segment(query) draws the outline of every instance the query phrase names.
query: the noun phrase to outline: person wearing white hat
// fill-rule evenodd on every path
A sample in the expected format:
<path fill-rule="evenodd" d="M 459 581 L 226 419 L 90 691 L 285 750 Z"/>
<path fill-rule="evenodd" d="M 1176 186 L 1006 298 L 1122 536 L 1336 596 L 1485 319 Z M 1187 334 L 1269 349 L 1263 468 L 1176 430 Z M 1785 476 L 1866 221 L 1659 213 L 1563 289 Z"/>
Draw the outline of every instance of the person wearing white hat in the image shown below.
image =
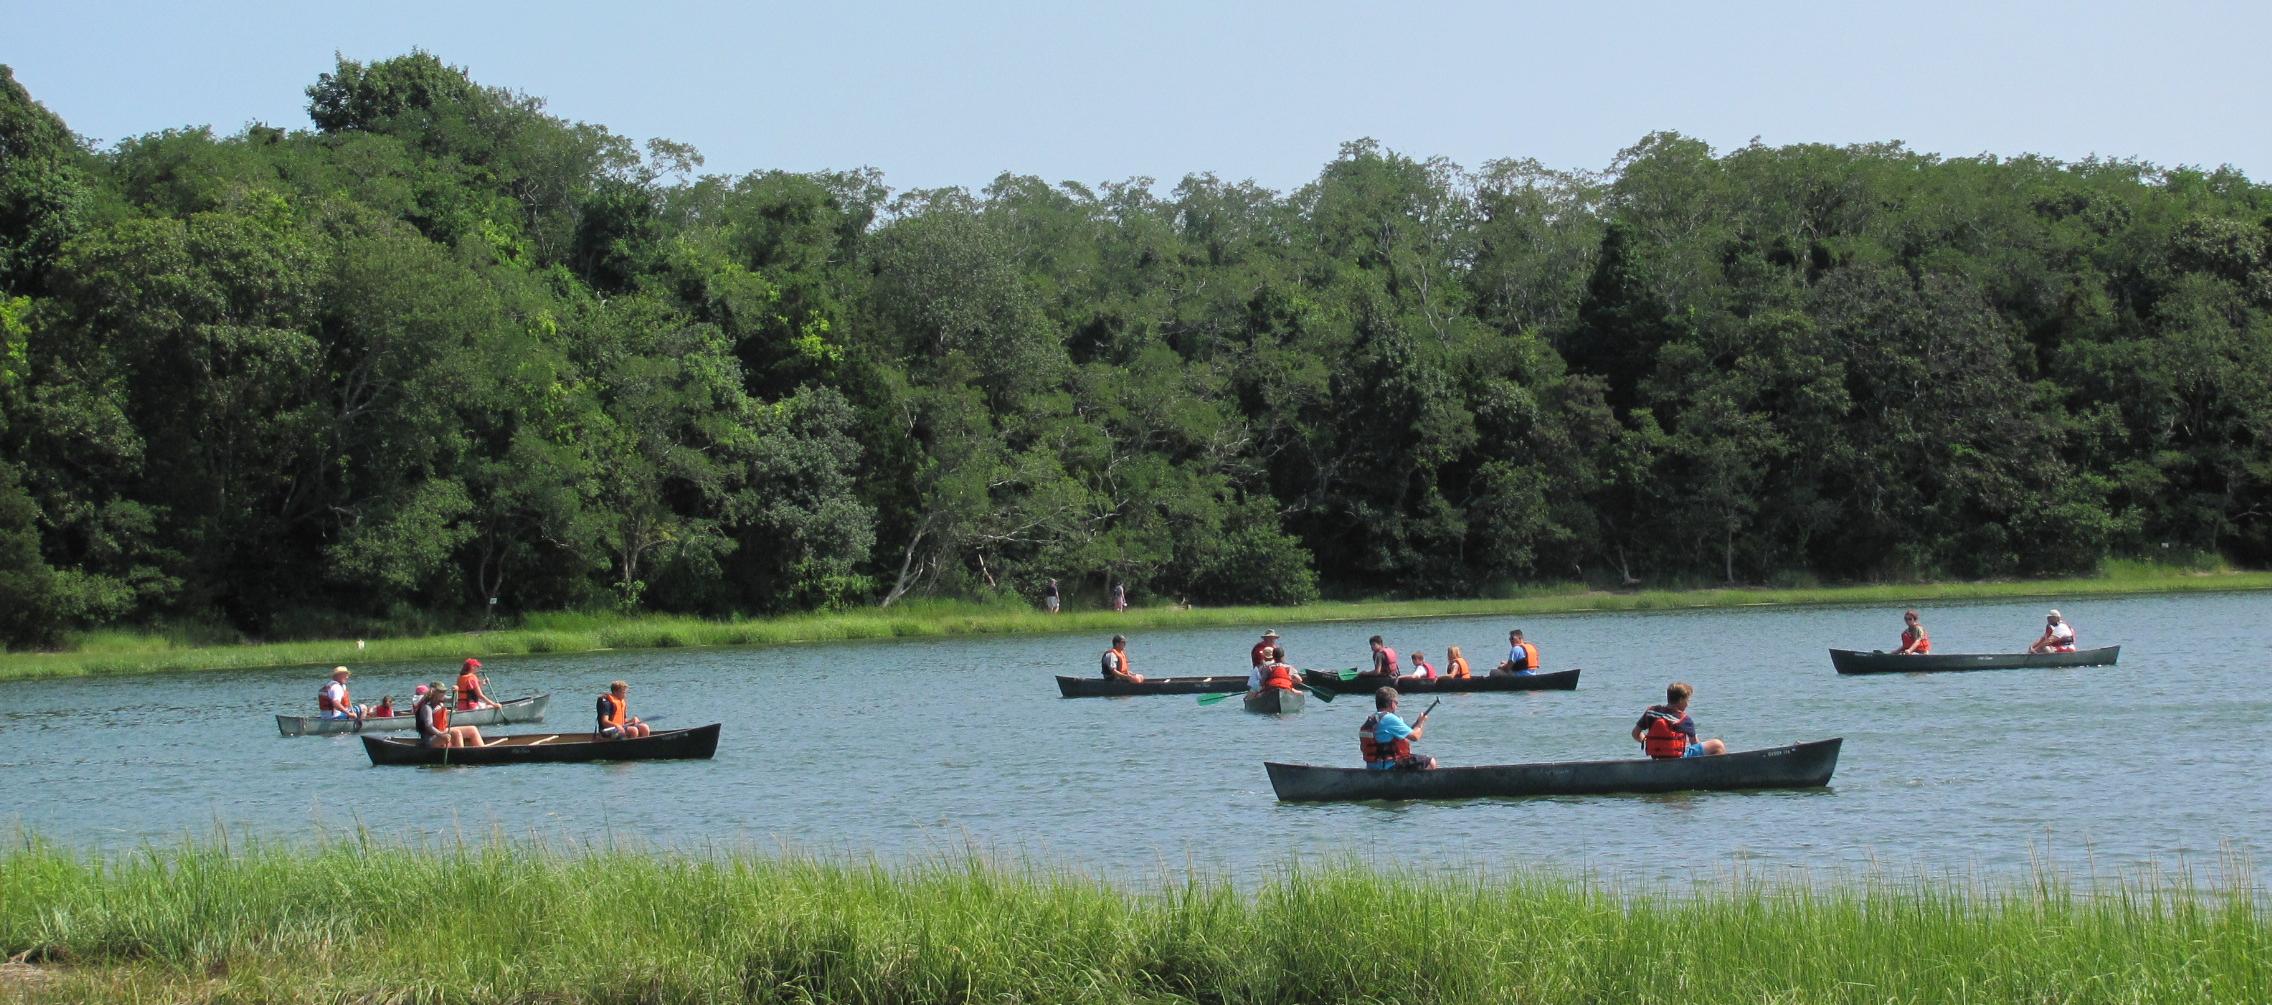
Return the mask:
<path fill-rule="evenodd" d="M 2066 653 L 2076 651 L 2076 633 L 2072 625 L 2064 620 L 2060 612 L 2055 609 L 2047 612 L 2045 633 L 2029 648 L 2029 653 Z"/>
<path fill-rule="evenodd" d="M 331 671 L 329 680 L 319 688 L 317 699 L 320 718 L 333 720 L 362 719 L 368 711 L 364 707 L 354 704 L 346 682 L 352 671 L 343 666 L 337 666 Z"/>

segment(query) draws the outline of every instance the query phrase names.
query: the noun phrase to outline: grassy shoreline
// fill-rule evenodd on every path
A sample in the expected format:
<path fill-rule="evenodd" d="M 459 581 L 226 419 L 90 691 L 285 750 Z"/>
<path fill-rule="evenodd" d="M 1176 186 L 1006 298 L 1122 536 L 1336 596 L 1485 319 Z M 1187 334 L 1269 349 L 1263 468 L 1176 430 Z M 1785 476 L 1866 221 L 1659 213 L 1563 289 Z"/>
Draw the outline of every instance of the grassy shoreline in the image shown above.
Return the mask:
<path fill-rule="evenodd" d="M 2242 870 L 2205 889 L 2188 874 L 2143 874 L 2084 892 L 2053 875 L 1997 886 L 1959 880 L 1760 883 L 1735 877 L 1633 896 L 1583 879 L 1543 875 L 1425 877 L 1345 865 L 1289 868 L 1246 893 L 1220 877 L 1181 874 L 1133 891 L 1070 873 L 965 858 L 892 866 L 735 854 L 687 855 L 504 842 L 419 848 L 353 841 L 299 848 L 202 845 L 91 859 L 28 840 L 0 853 L 0 955 L 20 962 L 0 977 L 0 996 L 36 1001 L 795 1002 L 1776 1002 L 1781 1003 L 2246 1001 L 2272 986 L 2272 933 L 2262 891 Z"/>
<path fill-rule="evenodd" d="M 238 669 L 346 663 L 358 666 L 407 661 L 453 661 L 467 657 L 969 635 L 1115 632 L 1221 626 L 1278 626 L 1324 622 L 1442 617 L 1726 608 L 1744 606 L 1847 605 L 1910 606 L 1938 602 L 2258 590 L 2272 589 L 2272 572 L 2199 571 L 2162 566 L 2120 565 L 2101 576 L 2042 580 L 1788 588 L 1742 588 L 1614 592 L 1549 587 L 1489 599 L 1322 602 L 1298 607 L 1134 608 L 1126 612 L 1080 611 L 1050 616 L 1022 605 L 922 602 L 897 607 L 752 620 L 719 621 L 661 615 L 535 614 L 513 628 L 395 638 L 347 639 L 200 646 L 153 634 L 115 632 L 92 634 L 67 651 L 0 654 L 0 681 L 126 673 Z"/>

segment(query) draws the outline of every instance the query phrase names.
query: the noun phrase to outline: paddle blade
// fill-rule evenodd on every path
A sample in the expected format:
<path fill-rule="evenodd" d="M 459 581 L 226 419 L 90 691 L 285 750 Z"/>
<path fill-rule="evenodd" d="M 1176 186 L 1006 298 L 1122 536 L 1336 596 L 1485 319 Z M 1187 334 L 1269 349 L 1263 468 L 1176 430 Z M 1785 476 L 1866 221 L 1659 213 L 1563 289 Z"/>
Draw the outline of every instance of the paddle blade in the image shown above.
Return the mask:
<path fill-rule="evenodd" d="M 1204 694 L 1197 696 L 1197 704 L 1203 706 L 1214 705 L 1242 692 L 1217 692 L 1219 693 Z"/>
<path fill-rule="evenodd" d="M 1359 674 L 1358 668 L 1352 667 L 1336 672 L 1339 679 L 1345 681 L 1354 680 Z"/>
<path fill-rule="evenodd" d="M 1337 697 L 1331 691 L 1311 685 L 1303 685 L 1301 689 L 1317 700 L 1323 703 L 1330 703 Z"/>

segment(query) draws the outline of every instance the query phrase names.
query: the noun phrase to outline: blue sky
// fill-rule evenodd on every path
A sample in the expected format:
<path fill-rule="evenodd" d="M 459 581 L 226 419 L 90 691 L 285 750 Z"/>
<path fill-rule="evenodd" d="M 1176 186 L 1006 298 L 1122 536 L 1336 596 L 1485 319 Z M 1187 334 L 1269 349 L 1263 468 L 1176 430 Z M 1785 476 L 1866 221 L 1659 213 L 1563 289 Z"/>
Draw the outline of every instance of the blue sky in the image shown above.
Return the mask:
<path fill-rule="evenodd" d="M 1147 175 L 1167 182 L 1201 170 L 1286 190 L 1312 179 L 1343 141 L 1368 136 L 1410 156 L 1442 155 L 1471 168 L 1498 157 L 1531 157 L 1557 168 L 1600 168 L 1650 130 L 1679 130 L 1725 150 L 1748 143 L 1901 141 L 1930 153 L 2134 157 L 2165 165 L 2236 166 L 2258 180 L 2272 177 L 2272 131 L 2263 126 L 2272 75 L 2260 46 L 2272 33 L 2272 4 L 1652 3 L 1612 5 L 1481 3 L 882 3 L 483 3 L 135 2 L 0 0 L 0 63 L 81 134 L 104 142 L 170 127 L 205 124 L 230 133 L 253 121 L 305 129 L 304 88 L 340 54 L 366 61 L 423 48 L 491 83 L 546 98 L 550 111 L 637 139 L 660 136 L 696 145 L 712 173 L 877 166 L 894 188 L 984 184 L 1003 170 L 1088 183 Z"/>

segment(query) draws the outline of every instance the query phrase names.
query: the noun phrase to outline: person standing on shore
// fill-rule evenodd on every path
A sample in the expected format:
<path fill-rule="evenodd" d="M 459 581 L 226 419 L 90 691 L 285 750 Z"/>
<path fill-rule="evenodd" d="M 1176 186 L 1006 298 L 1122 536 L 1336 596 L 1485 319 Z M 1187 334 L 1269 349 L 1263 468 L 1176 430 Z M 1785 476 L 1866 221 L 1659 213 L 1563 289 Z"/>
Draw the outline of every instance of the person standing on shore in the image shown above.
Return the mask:
<path fill-rule="evenodd" d="M 346 681 L 352 672 L 343 666 L 337 666 L 331 672 L 328 681 L 319 688 L 317 700 L 320 718 L 330 720 L 360 720 L 364 718 L 368 710 L 362 706 L 354 704 Z"/>
<path fill-rule="evenodd" d="M 2055 609 L 2048 612 L 2044 634 L 2028 649 L 2029 653 L 2068 653 L 2076 651 L 2076 633 L 2072 625 L 2064 621 L 2060 612 Z"/>
<path fill-rule="evenodd" d="M 1111 591 L 1111 602 L 1112 610 L 1116 612 L 1124 612 L 1127 608 L 1126 589 L 1124 581 L 1115 581 Z"/>
<path fill-rule="evenodd" d="M 1145 679 L 1134 671 L 1126 650 L 1127 640 L 1125 636 L 1116 634 L 1111 641 L 1111 647 L 1102 654 L 1100 662 L 1101 673 L 1105 679 L 1126 681 L 1132 683 L 1142 683 Z"/>
<path fill-rule="evenodd" d="M 1898 654 L 1919 655 L 1929 654 L 1931 647 L 1931 639 L 1921 624 L 1919 613 L 1913 608 L 1904 613 L 1905 627 L 1900 637 L 1900 647 L 1894 652 Z"/>
<path fill-rule="evenodd" d="M 1043 604 L 1046 612 L 1053 615 L 1059 614 L 1061 606 L 1061 597 L 1058 579 L 1050 578 L 1043 594 Z"/>

